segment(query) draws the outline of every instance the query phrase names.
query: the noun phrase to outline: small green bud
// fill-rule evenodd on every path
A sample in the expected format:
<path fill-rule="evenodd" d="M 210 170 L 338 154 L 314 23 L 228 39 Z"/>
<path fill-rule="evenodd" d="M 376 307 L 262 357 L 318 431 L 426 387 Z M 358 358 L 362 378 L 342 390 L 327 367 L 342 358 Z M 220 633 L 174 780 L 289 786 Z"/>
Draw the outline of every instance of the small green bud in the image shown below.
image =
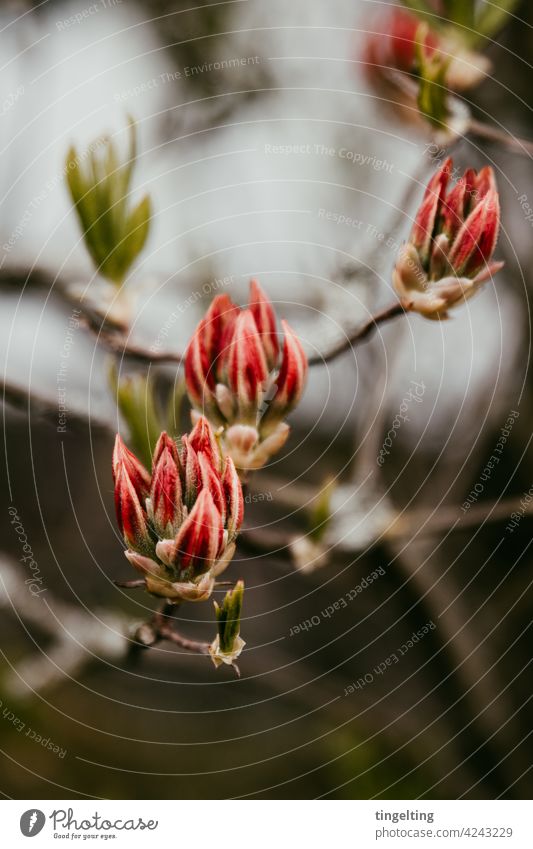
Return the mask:
<path fill-rule="evenodd" d="M 227 592 L 222 604 L 214 602 L 217 625 L 217 635 L 210 648 L 210 653 L 216 668 L 222 663 L 232 665 L 241 652 L 245 644 L 240 635 L 240 627 L 244 590 L 244 583 L 240 579 L 233 589 Z"/>

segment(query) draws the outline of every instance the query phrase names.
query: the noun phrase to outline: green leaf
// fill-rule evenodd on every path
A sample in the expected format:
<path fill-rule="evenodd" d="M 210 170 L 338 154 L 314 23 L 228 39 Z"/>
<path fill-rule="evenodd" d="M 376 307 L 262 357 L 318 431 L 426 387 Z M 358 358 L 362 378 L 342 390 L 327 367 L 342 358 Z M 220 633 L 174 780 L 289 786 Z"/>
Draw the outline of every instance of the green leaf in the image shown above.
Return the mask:
<path fill-rule="evenodd" d="M 336 486 L 335 478 L 329 476 L 322 486 L 318 495 L 312 503 L 309 519 L 309 535 L 314 542 L 320 542 L 326 533 L 331 517 L 331 499 Z"/>
<path fill-rule="evenodd" d="M 119 247 L 120 258 L 120 264 L 124 267 L 130 267 L 142 250 L 148 237 L 151 214 L 151 202 L 149 196 L 145 195 L 139 203 L 128 215 L 125 222 L 125 234 Z"/>
<path fill-rule="evenodd" d="M 165 419 L 165 426 L 168 433 L 175 436 L 181 433 L 180 422 L 181 418 L 183 401 L 186 395 L 186 382 L 184 376 L 175 382 L 172 390 L 169 394 Z"/>
<path fill-rule="evenodd" d="M 120 412 L 127 426 L 129 433 L 129 442 L 132 449 L 145 465 L 149 468 L 156 443 L 163 428 L 155 398 L 155 388 L 152 379 L 142 374 L 119 376 L 114 361 L 109 369 L 109 380 Z"/>
<path fill-rule="evenodd" d="M 79 155 L 73 146 L 68 150 L 66 161 L 67 183 L 79 220 L 86 246 L 97 269 L 102 275 L 119 286 L 144 246 L 148 237 L 151 214 L 151 203 L 146 195 L 133 209 L 129 209 L 130 184 L 137 153 L 135 122 L 128 115 L 129 133 L 128 151 L 125 159 L 121 159 L 115 143 L 107 136 L 96 139 L 83 154 Z"/>

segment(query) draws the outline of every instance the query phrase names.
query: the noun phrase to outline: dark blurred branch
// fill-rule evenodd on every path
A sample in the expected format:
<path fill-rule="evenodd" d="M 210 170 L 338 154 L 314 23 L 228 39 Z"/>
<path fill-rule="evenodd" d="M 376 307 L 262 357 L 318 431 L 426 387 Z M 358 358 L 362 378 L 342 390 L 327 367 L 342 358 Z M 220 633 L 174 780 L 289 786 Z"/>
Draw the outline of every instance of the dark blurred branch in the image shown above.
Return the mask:
<path fill-rule="evenodd" d="M 2 393 L 0 397 L 3 403 L 26 414 L 39 417 L 57 427 L 59 418 L 58 403 L 56 399 L 39 395 L 18 384 L 3 379 L 2 386 Z M 110 424 L 106 419 L 95 417 L 92 412 L 89 420 L 88 412 L 68 408 L 68 421 L 77 425 L 86 424 L 104 429 L 110 428 Z"/>
<path fill-rule="evenodd" d="M 499 144 L 511 151 L 527 157 L 533 157 L 533 142 L 516 137 L 508 132 L 476 120 L 472 118 L 469 123 L 468 130 L 473 135 Z"/>

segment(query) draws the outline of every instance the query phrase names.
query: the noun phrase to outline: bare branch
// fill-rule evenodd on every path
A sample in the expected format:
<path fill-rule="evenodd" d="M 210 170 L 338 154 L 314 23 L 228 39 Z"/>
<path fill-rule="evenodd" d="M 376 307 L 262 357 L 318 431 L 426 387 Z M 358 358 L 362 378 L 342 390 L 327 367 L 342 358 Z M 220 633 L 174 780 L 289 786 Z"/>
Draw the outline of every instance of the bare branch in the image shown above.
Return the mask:
<path fill-rule="evenodd" d="M 165 600 L 160 609 L 156 611 L 150 621 L 142 624 L 136 631 L 136 646 L 150 647 L 163 640 L 168 640 L 183 649 L 190 652 L 203 655 L 209 654 L 210 643 L 192 640 L 179 634 L 174 628 L 175 614 L 180 605 Z"/>
<path fill-rule="evenodd" d="M 503 146 L 513 152 L 529 158 L 533 157 L 533 141 L 525 140 L 515 136 L 508 132 L 476 120 L 471 118 L 468 127 L 468 131 L 478 137 L 495 142 Z"/>
<path fill-rule="evenodd" d="M 310 357 L 308 361 L 310 366 L 319 365 L 330 362 L 353 347 L 353 345 L 363 341 L 370 336 L 377 326 L 405 313 L 404 309 L 400 302 L 396 302 L 378 312 L 356 329 L 343 338 L 333 344 L 325 350 Z"/>

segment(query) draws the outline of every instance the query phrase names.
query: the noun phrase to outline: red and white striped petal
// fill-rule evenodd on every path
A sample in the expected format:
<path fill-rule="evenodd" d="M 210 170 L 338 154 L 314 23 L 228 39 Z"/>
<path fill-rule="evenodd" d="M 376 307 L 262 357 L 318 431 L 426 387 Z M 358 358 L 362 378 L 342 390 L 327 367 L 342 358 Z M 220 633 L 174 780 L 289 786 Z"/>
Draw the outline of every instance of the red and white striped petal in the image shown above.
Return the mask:
<path fill-rule="evenodd" d="M 178 567 L 180 572 L 190 571 L 194 575 L 206 572 L 214 565 L 221 547 L 224 531 L 221 515 L 214 502 L 212 493 L 205 487 L 199 494 L 193 509 L 182 525 L 174 542 L 174 551 L 173 562 Z"/>
<path fill-rule="evenodd" d="M 423 199 L 415 218 L 409 240 L 416 248 L 422 263 L 425 267 L 429 261 L 432 239 L 434 235 L 439 213 L 442 207 L 452 167 L 452 160 L 449 156 L 440 168 L 433 176 L 429 182 Z"/>
<path fill-rule="evenodd" d="M 500 215 L 498 193 L 492 188 L 477 205 L 467 218 L 457 236 L 450 250 L 449 260 L 455 272 L 459 276 L 474 277 L 491 258 L 495 248 L 499 230 Z"/>
<path fill-rule="evenodd" d="M 227 379 L 230 387 L 235 394 L 242 414 L 249 416 L 256 412 L 269 373 L 264 350 L 253 314 L 250 309 L 242 310 L 237 318 L 228 352 L 227 371 Z"/>
<path fill-rule="evenodd" d="M 276 382 L 277 390 L 269 406 L 265 419 L 269 420 L 272 418 L 281 419 L 294 408 L 300 399 L 305 385 L 308 368 L 307 358 L 300 340 L 286 321 L 281 321 L 284 332 L 284 345 L 281 366 Z"/>
<path fill-rule="evenodd" d="M 226 511 L 226 506 L 222 483 L 218 469 L 215 469 L 208 456 L 204 452 L 199 452 L 198 457 L 200 468 L 200 479 L 201 487 L 209 490 L 213 498 L 214 503 L 221 515 L 223 524 L 225 523 Z"/>
<path fill-rule="evenodd" d="M 146 513 L 135 488 L 124 466 L 120 465 L 116 471 L 114 497 L 117 520 L 119 528 L 128 547 L 141 553 L 147 553 L 152 546 L 148 526 Z"/>
<path fill-rule="evenodd" d="M 198 455 L 201 451 L 206 454 L 214 468 L 220 471 L 222 466 L 222 459 L 220 449 L 212 428 L 207 418 L 203 416 L 199 416 L 189 436 L 189 444 Z"/>
<path fill-rule="evenodd" d="M 164 431 L 159 438 L 154 455 L 155 460 L 150 497 L 152 516 L 157 531 L 163 536 L 173 533 L 182 521 L 183 515 L 182 489 L 178 456 L 176 446 L 173 440 Z"/>
<path fill-rule="evenodd" d="M 126 446 L 119 434 L 116 435 L 112 461 L 112 466 L 113 480 L 116 481 L 119 470 L 123 469 L 129 478 L 139 498 L 143 501 L 149 493 L 151 481 L 151 476 L 144 466 Z"/>
<path fill-rule="evenodd" d="M 222 479 L 227 512 L 226 527 L 231 542 L 239 531 L 242 524 L 244 513 L 244 502 L 241 484 L 232 457 L 226 457 L 224 473 Z"/>
<path fill-rule="evenodd" d="M 279 356 L 279 345 L 277 333 L 276 316 L 271 302 L 259 283 L 256 279 L 252 279 L 250 283 L 250 289 L 249 308 L 254 318 L 261 340 L 265 354 L 268 368 L 271 370 L 277 365 Z"/>
<path fill-rule="evenodd" d="M 190 508 L 194 502 L 196 498 L 200 484 L 200 472 L 198 459 L 195 451 L 190 444 L 188 435 L 184 435 L 181 441 L 182 447 L 180 460 L 182 473 L 182 488 L 186 505 Z"/>

